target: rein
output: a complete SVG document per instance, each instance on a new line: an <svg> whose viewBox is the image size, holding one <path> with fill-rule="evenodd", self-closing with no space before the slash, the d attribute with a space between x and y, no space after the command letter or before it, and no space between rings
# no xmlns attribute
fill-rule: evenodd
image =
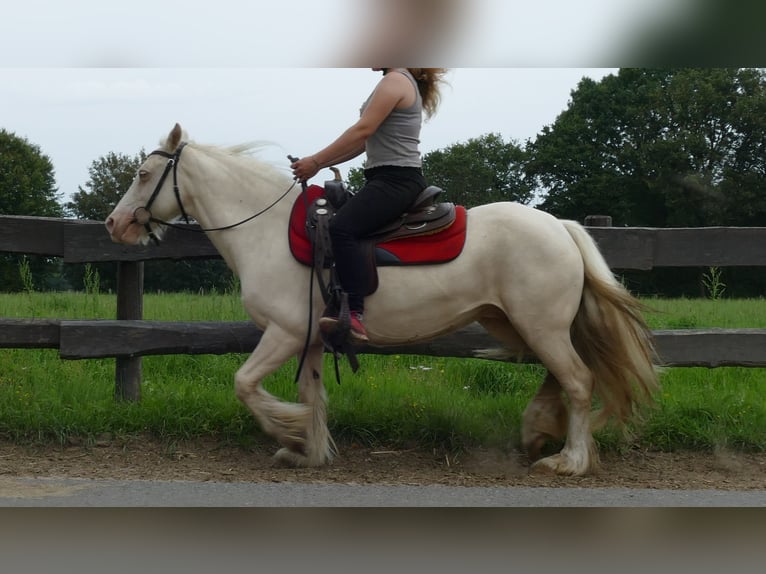
<svg viewBox="0 0 766 574"><path fill-rule="evenodd" d="M267 207L248 217L235 223L215 228L194 228L166 221L153 217L150 209L161 190L172 168L173 178L173 191L182 216L188 226L189 219L181 200L177 177L177 168L183 148L187 145L187 142L181 142L173 154L160 150L153 151L149 155L158 155L168 159L164 170L157 184L145 206L136 208L133 213L135 222L144 226L152 240L159 246L159 239L152 228L150 224L154 223L190 232L202 233L227 230L237 227L250 221L268 211L288 195L295 185L295 180L286 191Z"/></svg>

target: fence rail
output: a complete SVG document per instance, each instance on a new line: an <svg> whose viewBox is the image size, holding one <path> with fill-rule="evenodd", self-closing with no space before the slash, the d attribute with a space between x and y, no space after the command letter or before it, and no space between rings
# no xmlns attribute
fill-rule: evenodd
<svg viewBox="0 0 766 574"><path fill-rule="evenodd" d="M0 215L0 251L60 257L67 263L118 261L117 320L0 319L0 348L57 348L63 359L116 357L116 395L131 400L140 398L141 356L157 354L213 354L250 352L260 339L261 331L249 322L163 322L143 320L143 261L157 259L208 259L221 257L205 235L169 229L161 246L130 247L111 243L102 222ZM597 242L611 268L645 270L657 267L766 266L766 228L725 227L660 229L650 228L624 228L589 226L588 230ZM733 366L766 367L766 330L757 329L655 330L659 356L668 366ZM384 348L364 347L359 352L382 354L410 354L457 357L486 357L485 350L496 347L497 343L479 326L475 324L452 334L426 343Z"/></svg>
<svg viewBox="0 0 766 574"><path fill-rule="evenodd" d="M61 359L132 358L149 355L250 353L260 340L262 331L249 321L227 322L193 322L121 320L0 319L0 347L58 349ZM733 366L766 367L766 329L720 329L654 330L658 352L666 366L683 367L708 367ZM464 358L494 358L488 351L498 347L498 342L476 323L432 341L380 348L361 346L358 353L393 355L406 354ZM505 358L509 362L534 362L534 357Z"/></svg>
<svg viewBox="0 0 766 574"><path fill-rule="evenodd" d="M758 227L654 228L601 227L587 226L588 230L597 242L610 267L617 269L648 270L657 267L766 266L766 228ZM215 248L205 235L169 228L160 246L128 246L112 243L102 222L51 218L15 216L0 216L0 251L61 257L67 263L76 263L113 261L132 262L162 259L210 259L221 258ZM198 229L197 225L183 226Z"/></svg>

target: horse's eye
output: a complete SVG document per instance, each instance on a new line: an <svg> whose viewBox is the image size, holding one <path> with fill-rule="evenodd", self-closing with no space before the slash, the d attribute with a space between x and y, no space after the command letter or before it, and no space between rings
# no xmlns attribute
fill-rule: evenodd
<svg viewBox="0 0 766 574"><path fill-rule="evenodd" d="M138 174L140 182L146 182L149 178L150 175L148 171L144 170L140 170Z"/></svg>

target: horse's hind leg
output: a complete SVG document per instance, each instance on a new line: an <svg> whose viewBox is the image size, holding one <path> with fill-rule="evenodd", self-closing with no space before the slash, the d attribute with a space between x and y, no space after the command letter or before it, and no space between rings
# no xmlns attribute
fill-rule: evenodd
<svg viewBox="0 0 766 574"><path fill-rule="evenodd" d="M573 348L568 332L557 336L551 336L534 342L530 341L530 345L551 374L560 384L569 401L569 417L565 444L560 453L539 460L533 464L531 470L568 475L580 475L595 471L598 467L598 455L591 431L590 418L593 383L592 374ZM548 378L548 391L552 392L554 387L552 378ZM525 422L534 420L533 414L525 415Z"/></svg>
<svg viewBox="0 0 766 574"><path fill-rule="evenodd" d="M305 441L300 449L282 448L276 453L275 458L280 461L291 466L319 466L331 462L337 451L327 426L327 397L322 378L323 356L324 349L322 344L311 346L308 350L299 377L299 396L300 402L310 408L311 416L307 423L305 434Z"/></svg>
<svg viewBox="0 0 766 574"><path fill-rule="evenodd" d="M549 371L540 389L524 411L522 426L522 445L531 460L536 462L540 457L540 452L544 444L551 439L560 439L564 437L567 431L568 413L562 397L562 389L556 378ZM495 338L504 344L510 352L529 353L530 350L524 340L518 334L504 314L489 314L479 320L483 327Z"/></svg>
<svg viewBox="0 0 766 574"><path fill-rule="evenodd" d="M264 389L262 383L264 378L275 371L301 349L302 342L297 338L287 333L274 324L265 330L257 347L235 375L235 387L237 396L253 413L264 432L272 436L282 445L291 451L304 452L309 441L314 413L309 405L281 401Z"/></svg>
<svg viewBox="0 0 766 574"><path fill-rule="evenodd" d="M522 445L527 453L530 460L534 462L540 458L542 448L547 441L561 439L567 434L568 414L566 406L563 401L562 389L557 379L552 374L548 373L540 389L524 411L522 426Z"/></svg>

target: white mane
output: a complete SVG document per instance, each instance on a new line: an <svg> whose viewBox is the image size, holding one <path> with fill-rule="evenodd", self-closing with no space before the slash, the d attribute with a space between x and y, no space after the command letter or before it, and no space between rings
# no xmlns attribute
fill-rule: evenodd
<svg viewBox="0 0 766 574"><path fill-rule="evenodd" d="M187 132L183 131L182 141L186 141L189 146L206 154L225 164L230 164L239 168L245 167L250 171L256 172L260 178L276 184L283 184L288 174L287 158L284 166L278 166L271 162L258 158L257 154L266 148L277 145L273 142L263 141L252 141L229 146L221 146L206 144L201 144L188 139ZM164 138L160 143L161 148L171 153L168 143L168 138Z"/></svg>

